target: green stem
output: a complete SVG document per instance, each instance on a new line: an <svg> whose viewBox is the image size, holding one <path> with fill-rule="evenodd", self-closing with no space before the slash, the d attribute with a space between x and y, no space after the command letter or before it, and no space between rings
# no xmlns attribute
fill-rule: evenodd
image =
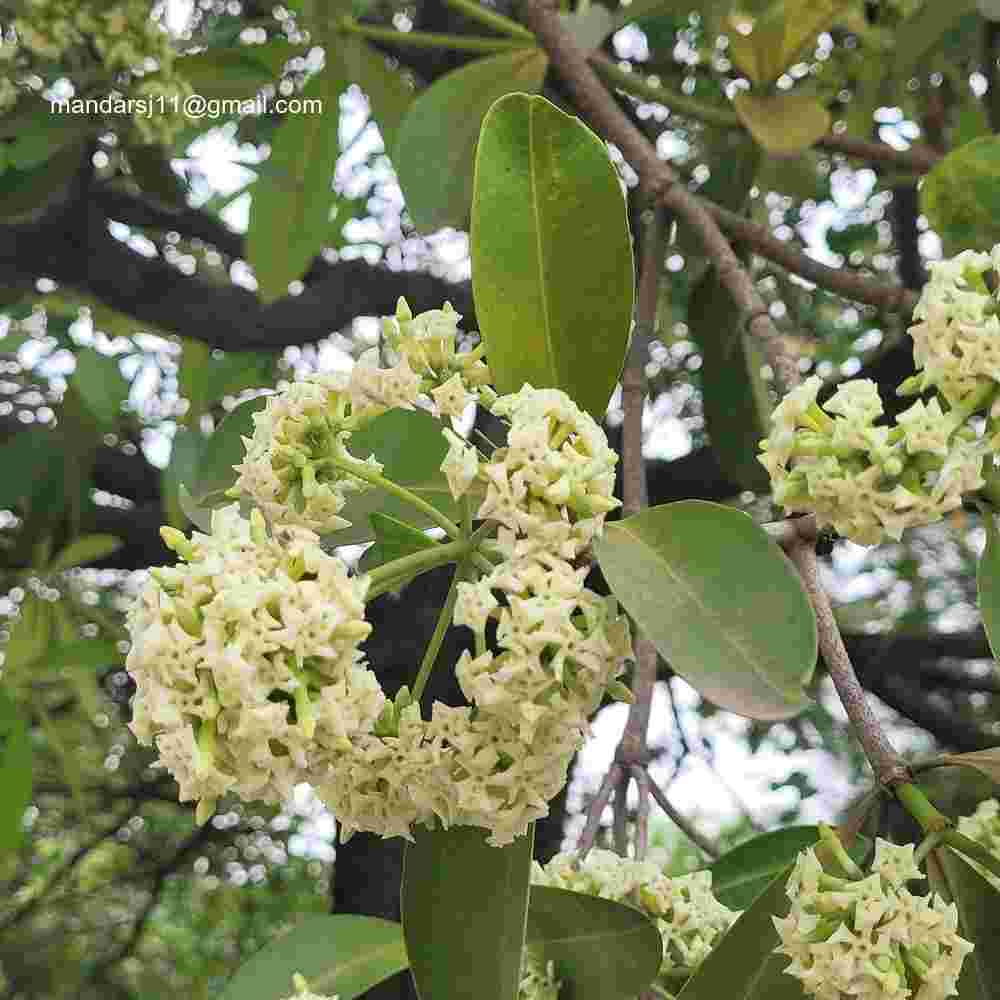
<svg viewBox="0 0 1000 1000"><path fill-rule="evenodd" d="M989 850L977 842L953 829L944 832L943 840L949 846L965 855L990 871L996 877L1000 878L1000 859Z"/></svg>
<svg viewBox="0 0 1000 1000"><path fill-rule="evenodd" d="M906 810L918 823L925 833L934 833L947 830L950 836L951 821L934 806L919 787L911 783L903 783L894 788L895 795Z"/></svg>
<svg viewBox="0 0 1000 1000"><path fill-rule="evenodd" d="M458 526L427 501L383 476L366 463L354 459L335 456L331 456L326 462L395 496L424 513L453 539L461 537L461 531Z"/></svg>
<svg viewBox="0 0 1000 1000"><path fill-rule="evenodd" d="M486 8L474 0L445 0L446 4L470 18L502 34L515 38L523 38L537 44L533 33L521 24L513 20Z"/></svg>
<svg viewBox="0 0 1000 1000"><path fill-rule="evenodd" d="M590 64L597 74L606 82L624 91L667 107L674 112L725 128L741 128L741 122L735 113L702 102L659 85L650 84L638 73L624 71L609 60L602 58L591 58Z"/></svg>
<svg viewBox="0 0 1000 1000"><path fill-rule="evenodd" d="M457 586L464 576L466 565L464 561L456 567L449 589L414 683L412 693L413 701L419 702L431 671L435 663L447 630L451 623L455 605L458 595Z"/></svg>
<svg viewBox="0 0 1000 1000"><path fill-rule="evenodd" d="M397 582L403 578L413 576L439 566L459 561L469 553L470 543L464 539L427 548L384 564L372 570L367 574L369 578L369 601L373 590L380 587L379 593L384 592L384 584Z"/></svg>
<svg viewBox="0 0 1000 1000"><path fill-rule="evenodd" d="M917 865L921 864L928 854L933 850L945 839L946 831L937 831L927 835L918 846L914 853L914 861Z"/></svg>
<svg viewBox="0 0 1000 1000"><path fill-rule="evenodd" d="M377 41L420 48L433 48L457 51L490 52L501 52L530 48L533 44L533 39L510 39L412 31L406 32L359 23L351 18L345 18L341 25L344 31Z"/></svg>

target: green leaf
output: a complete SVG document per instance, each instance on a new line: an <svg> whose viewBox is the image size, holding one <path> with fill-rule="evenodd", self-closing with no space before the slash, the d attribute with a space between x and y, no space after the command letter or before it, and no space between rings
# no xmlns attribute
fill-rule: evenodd
<svg viewBox="0 0 1000 1000"><path fill-rule="evenodd" d="M240 967L227 984L218 1000L277 1000L292 993L292 977L296 973L303 975L314 992L323 995L338 995L341 1000L353 1000L377 984L406 968L408 963L400 924L372 917L351 914L307 915L288 933L258 952Z"/></svg>
<svg viewBox="0 0 1000 1000"><path fill-rule="evenodd" d="M337 63L345 79L357 84L369 99L372 110L372 116L378 125L385 149L390 155L395 151L402 122L414 95L413 87L396 71L390 68L384 55L367 44L360 37L352 35L345 39L341 39L332 51L328 49L327 58Z"/></svg>
<svg viewBox="0 0 1000 1000"><path fill-rule="evenodd" d="M487 846L484 829L457 826L447 830L414 830L415 841L405 847L401 903L404 937L418 996L423 1000L517 1000L528 909L529 887L534 827L503 848Z"/></svg>
<svg viewBox="0 0 1000 1000"><path fill-rule="evenodd" d="M46 573L55 573L103 559L122 547L122 543L118 538L108 534L89 534L76 539L65 546L45 569Z"/></svg>
<svg viewBox="0 0 1000 1000"><path fill-rule="evenodd" d="M983 518L986 534L986 544L977 568L977 583L979 608L991 650L996 661L1000 647L1000 539L995 517L991 514Z"/></svg>
<svg viewBox="0 0 1000 1000"><path fill-rule="evenodd" d="M988 136L973 141L953 151L939 161L925 178L920 189L920 208L945 244L947 253L964 249L987 250L1000 239L1000 137Z"/></svg>
<svg viewBox="0 0 1000 1000"><path fill-rule="evenodd" d="M377 418L349 438L348 447L352 455L365 460L372 453L383 466L383 476L423 498L453 520L460 516L460 508L452 496L445 477L440 468L448 449L441 423L425 411L391 410ZM377 488L347 495L347 504L339 514L351 522L351 526L328 537L336 545L363 543L374 536L369 516L375 511L420 528L432 525L429 518L405 502Z"/></svg>
<svg viewBox="0 0 1000 1000"><path fill-rule="evenodd" d="M895 29L893 44L894 58L891 70L892 75L900 79L909 77L920 69L927 56L953 25L962 17L973 12L976 7L976 0L954 0L948 3L937 0L926 0L917 11Z"/></svg>
<svg viewBox="0 0 1000 1000"><path fill-rule="evenodd" d="M472 273L476 312L497 389L502 393L518 391L525 384L562 389L598 420L602 421L625 356L632 311L634 280L626 207L619 181L603 141L581 123L542 98L513 93L496 102L484 121L477 156L471 232Z"/></svg>
<svg viewBox="0 0 1000 1000"><path fill-rule="evenodd" d="M662 941L657 926L641 911L614 901L556 888L533 885L530 890L527 931L527 944L541 949L546 961L554 961L557 976L564 984L560 992L560 1000L627 1000L634 997L649 985L657 975L662 959Z"/></svg>
<svg viewBox="0 0 1000 1000"><path fill-rule="evenodd" d="M615 16L608 8L597 3L582 11L558 14L563 29L573 37L577 44L587 53L599 48L605 38L620 27Z"/></svg>
<svg viewBox="0 0 1000 1000"><path fill-rule="evenodd" d="M403 121L393 156L409 214L418 230L428 233L447 226L464 229L469 218L477 143L484 117L498 98L517 91L536 92L541 88L547 67L547 57L541 49L527 48L476 60L445 75L417 97Z"/></svg>
<svg viewBox="0 0 1000 1000"><path fill-rule="evenodd" d="M773 952L780 942L772 921L772 915L786 915L789 905L784 889L791 870L789 865L757 898L729 930L678 995L678 1000L805 1000L798 979L783 973L790 960Z"/></svg>
<svg viewBox="0 0 1000 1000"><path fill-rule="evenodd" d="M675 0L633 0L628 4L621 4L616 12L612 31L616 31L628 24L655 17L670 15L685 16L695 9L704 15L711 16L719 11L728 7L728 0Z"/></svg>
<svg viewBox="0 0 1000 1000"><path fill-rule="evenodd" d="M82 349L76 355L76 368L72 376L72 380L86 406L100 424L106 427L115 425L121 417L121 408L129 394L129 384L121 373L118 360L90 349Z"/></svg>
<svg viewBox="0 0 1000 1000"><path fill-rule="evenodd" d="M207 534L211 532L211 520L212 508L209 504L197 501L191 494L185 484L181 483L178 489L178 503L181 511L185 517L201 531Z"/></svg>
<svg viewBox="0 0 1000 1000"><path fill-rule="evenodd" d="M9 509L26 502L30 504L47 480L50 467L54 462L62 460L59 447L60 441L58 437L43 428L18 430L9 440L0 447L0 468L17 469L17 475L0 476L0 508Z"/></svg>
<svg viewBox="0 0 1000 1000"><path fill-rule="evenodd" d="M258 282L258 294L266 303L285 296L289 283L302 277L312 261L321 251L329 234L331 210L337 198L332 188L333 171L339 154L338 114L302 114L288 116L274 134L268 171L263 172L253 187L247 242L248 259ZM322 100L324 108L335 108L346 81L329 66L307 83L301 98Z"/></svg>
<svg viewBox="0 0 1000 1000"><path fill-rule="evenodd" d="M39 669L49 671L84 669L91 670L122 662L124 658L115 641L100 639L85 639L77 641L50 645L43 653L38 664Z"/></svg>
<svg viewBox="0 0 1000 1000"><path fill-rule="evenodd" d="M780 549L744 512L701 501L683 501L653 508L609 525L594 547L607 582L617 598L671 666L709 700L720 707L755 719L772 720L790 718L811 703L802 688L812 676L818 654L815 616L797 575Z"/></svg>
<svg viewBox="0 0 1000 1000"><path fill-rule="evenodd" d="M359 573L366 573L383 564L427 548L432 548L438 544L422 531L400 520L376 511L371 513L369 517L375 538L375 542L364 554L359 564Z"/></svg>
<svg viewBox="0 0 1000 1000"><path fill-rule="evenodd" d="M976 945L974 950L965 958L958 984L958 997L962 1000L993 1000L1000 995L1000 949L996 946L1000 938L1000 893L960 855L949 849L938 849L931 853L936 865L929 858L928 869L932 889L936 889L956 904L959 920L959 934Z"/></svg>
<svg viewBox="0 0 1000 1000"><path fill-rule="evenodd" d="M204 386L205 398L209 405L215 404L228 395L235 396L248 389L266 387L273 385L276 356L274 352L262 351L227 352L222 358L212 358L206 367Z"/></svg>
<svg viewBox="0 0 1000 1000"><path fill-rule="evenodd" d="M65 147L37 167L23 170L9 169L0 174L0 220L7 224L35 221L42 216L51 202L66 190L80 169L84 150L80 143Z"/></svg>
<svg viewBox="0 0 1000 1000"><path fill-rule="evenodd" d="M187 519L180 501L180 491L184 484L196 482L200 463L207 441L198 431L179 426L172 442L169 463L161 474L161 490L164 512L170 525L179 529L187 528Z"/></svg>
<svg viewBox="0 0 1000 1000"><path fill-rule="evenodd" d="M260 396L237 405L209 437L199 464L197 479L189 488L191 495L198 501L203 501L211 494L219 493L231 487L237 478L232 467L242 462L244 455L243 437L252 437L254 429L253 414L263 409L268 397Z"/></svg>
<svg viewBox="0 0 1000 1000"><path fill-rule="evenodd" d="M153 196L168 207L177 210L182 210L187 207L187 186L173 170L167 153L160 145L128 145L126 149L128 162L133 178L144 194Z"/></svg>
<svg viewBox="0 0 1000 1000"><path fill-rule="evenodd" d="M739 910L747 908L781 874L794 862L799 852L816 844L819 839L819 829L815 826L794 826L756 836L724 854L709 867L713 877L713 893L725 906Z"/></svg>
<svg viewBox="0 0 1000 1000"><path fill-rule="evenodd" d="M215 48L178 59L176 63L177 73L189 82L195 94L210 100L250 100L266 85L273 82L275 75L269 67L254 57L249 49L232 48L226 49Z"/></svg>
<svg viewBox="0 0 1000 1000"><path fill-rule="evenodd" d="M9 638L3 649L4 659L3 664L5 676L9 679L32 665L42 656L49 644L53 623L52 610L50 604L28 591L20 606L19 615L9 627Z"/></svg>
<svg viewBox="0 0 1000 1000"><path fill-rule="evenodd" d="M20 100L13 111L0 117L0 148L7 166L20 170L30 170L40 166L52 158L54 154L71 144L77 144L89 134L100 130L102 124L86 115L55 111L47 100L28 97Z"/></svg>
<svg viewBox="0 0 1000 1000"><path fill-rule="evenodd" d="M759 373L763 360L758 346L744 331L743 314L720 281L714 268L709 268L696 286L688 303L687 321L700 351L703 363L700 374L705 425L714 452L724 473L744 489L767 491L769 481L767 472L756 459L759 441L768 434L770 407L766 384Z"/></svg>
<svg viewBox="0 0 1000 1000"><path fill-rule="evenodd" d="M950 765L973 768L985 775L996 785L1000 785L1000 747L960 754L952 754L944 755L929 763L928 767Z"/></svg>
<svg viewBox="0 0 1000 1000"><path fill-rule="evenodd" d="M31 800L32 782L32 754L28 729L9 694L4 688L0 687L0 861L4 860L4 856L18 847L22 839L24 813Z"/></svg>
<svg viewBox="0 0 1000 1000"><path fill-rule="evenodd" d="M777 156L795 157L810 147L830 129L831 116L824 106L813 96L795 93L782 93L765 96L742 93L736 95L733 102L737 114L758 143L768 152Z"/></svg>

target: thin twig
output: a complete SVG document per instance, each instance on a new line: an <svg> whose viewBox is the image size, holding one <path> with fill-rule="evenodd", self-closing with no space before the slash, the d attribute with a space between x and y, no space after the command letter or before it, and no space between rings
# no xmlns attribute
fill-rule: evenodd
<svg viewBox="0 0 1000 1000"><path fill-rule="evenodd" d="M645 768L638 766L633 766L631 770L636 784L638 795L636 830L635 857L640 860L644 859L648 850L649 805L650 799L650 778Z"/></svg>
<svg viewBox="0 0 1000 1000"><path fill-rule="evenodd" d="M577 850L580 861L584 860L594 843L600 824L600 819L610 800L612 794L623 777L622 768L616 762L612 764L604 778L597 794L588 810L586 823L577 844Z"/></svg>
<svg viewBox="0 0 1000 1000"><path fill-rule="evenodd" d="M701 850L713 860L719 857L721 852L717 844L703 834L682 814L670 803L665 793L650 776L649 781L649 787L652 794L661 808L680 830Z"/></svg>
<svg viewBox="0 0 1000 1000"><path fill-rule="evenodd" d="M842 639L829 599L820 582L815 548L816 528L815 518L808 516L789 522L795 525L800 537L787 548L789 557L798 570L804 587L816 614L819 648L841 701L880 785L890 788L908 783L911 779L909 769L886 735L860 683Z"/></svg>
<svg viewBox="0 0 1000 1000"><path fill-rule="evenodd" d="M628 814L627 801L630 773L627 769L623 769L623 775L615 790L615 800L613 810L613 842L615 852L622 857L628 857L628 831L627 824Z"/></svg>

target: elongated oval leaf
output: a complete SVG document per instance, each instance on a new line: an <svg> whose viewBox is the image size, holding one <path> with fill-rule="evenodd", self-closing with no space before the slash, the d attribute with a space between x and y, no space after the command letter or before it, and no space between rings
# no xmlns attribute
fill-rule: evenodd
<svg viewBox="0 0 1000 1000"><path fill-rule="evenodd" d="M47 572L54 573L91 563L107 557L119 549L122 544L121 540L114 536L106 534L94 534L79 537L63 548L46 568Z"/></svg>
<svg viewBox="0 0 1000 1000"><path fill-rule="evenodd" d="M39 669L48 671L85 669L90 670L121 662L124 658L115 641L99 639L85 639L77 641L51 645L43 654L38 665Z"/></svg>
<svg viewBox="0 0 1000 1000"><path fill-rule="evenodd" d="M734 99L734 107L741 120L760 145L768 152L778 156L795 156L805 151L829 130L831 120L830 114L815 97L809 95L781 93L766 96L738 93Z"/></svg>
<svg viewBox="0 0 1000 1000"><path fill-rule="evenodd" d="M394 517L375 511L369 517L375 540L374 544L365 552L359 564L359 572L366 573L378 566L424 549L434 547L437 543L422 531Z"/></svg>
<svg viewBox="0 0 1000 1000"><path fill-rule="evenodd" d="M1000 995L1000 949L996 946L1000 938L1000 893L961 856L949 849L940 849L933 852L934 865L928 858L928 873L931 880L931 888L942 892L957 905L959 920L959 933L975 945L974 950L965 958L958 984L959 1000L993 1000Z"/></svg>
<svg viewBox="0 0 1000 1000"><path fill-rule="evenodd" d="M983 521L986 532L986 544L977 568L978 601L985 631L995 660L1000 642L1000 541L995 517L991 514L984 517Z"/></svg>
<svg viewBox="0 0 1000 1000"><path fill-rule="evenodd" d="M805 1000L799 981L783 972L790 960L773 952L780 942L771 917L785 915L789 907L785 886L791 870L789 865L757 898L730 929L678 995L678 1000Z"/></svg>
<svg viewBox="0 0 1000 1000"><path fill-rule="evenodd" d="M380 982L406 968L408 963L400 925L390 921L353 914L308 916L282 938L261 950L240 968L229 981L218 1000L277 1000L292 993L292 976L297 972L304 976L315 993L326 995L339 995L340 1000L352 1000Z"/></svg>
<svg viewBox="0 0 1000 1000"><path fill-rule="evenodd" d="M996 748L959 754L946 754L928 766L951 765L972 768L987 776L994 784L1000 785L1000 747Z"/></svg>
<svg viewBox="0 0 1000 1000"><path fill-rule="evenodd" d="M270 301L286 295L289 283L302 277L312 260L322 249L330 233L330 212L336 196L332 188L333 173L339 151L337 107L340 93L347 86L344 78L329 65L308 83L302 93L303 100L317 99L322 102L323 112L289 115L275 133L268 168L254 185L247 240L248 259L254 270L261 298Z"/></svg>
<svg viewBox="0 0 1000 1000"><path fill-rule="evenodd" d="M513 93L497 102L485 118L477 154L471 237L472 273L476 312L498 391L515 392L525 384L562 389L598 420L602 420L623 362L631 319L634 278L626 209L621 187L603 141L581 123L542 98Z"/></svg>
<svg viewBox="0 0 1000 1000"><path fill-rule="evenodd" d="M195 93L210 100L250 100L266 85L273 81L275 75L270 68L253 56L253 50L248 47L223 49L216 48L184 57L177 62L177 70L191 85Z"/></svg>
<svg viewBox="0 0 1000 1000"><path fill-rule="evenodd" d="M331 64L337 63L345 79L357 84L368 98L386 150L390 155L395 150L400 128L406 112L414 97L413 89L400 73L390 68L383 53L371 47L358 36L338 37L336 44L327 48L327 57Z"/></svg>
<svg viewBox="0 0 1000 1000"><path fill-rule="evenodd" d="M815 617L795 571L777 546L743 512L700 501L684 501L653 508L608 526L594 548L611 589L666 660L705 697L721 707L752 718L771 720L792 717L810 703L802 688L812 675L818 653Z"/></svg>
<svg viewBox="0 0 1000 1000"><path fill-rule="evenodd" d="M639 910L613 901L552 887L531 886L528 912L527 943L540 949L545 959L555 963L557 977L563 982L559 1000L625 1000L636 996L654 980L662 960L662 942L657 926Z"/></svg>
<svg viewBox="0 0 1000 1000"><path fill-rule="evenodd" d="M72 380L88 409L103 426L113 426L121 417L121 408L129 394L129 384L121 373L118 360L93 350L80 350L76 355L76 368L72 376Z"/></svg>
<svg viewBox="0 0 1000 1000"><path fill-rule="evenodd" d="M196 483L189 485L190 494L199 502L231 487L237 478L232 467L243 460L244 452L243 437L251 437L254 429L253 414L265 408L267 396L261 396L237 405L215 430L204 447L199 465Z"/></svg>
<svg viewBox="0 0 1000 1000"><path fill-rule="evenodd" d="M405 941L418 996L423 1000L516 1000L517 996L528 909L530 871L534 828L503 848L487 846L483 829L456 826L449 830L415 830L415 839L405 849L402 892L402 915Z"/></svg>
<svg viewBox="0 0 1000 1000"><path fill-rule="evenodd" d="M28 729L9 694L0 686L0 861L4 860L5 855L17 847L22 837L24 812L30 802L32 786L32 755Z"/></svg>
<svg viewBox="0 0 1000 1000"><path fill-rule="evenodd" d="M756 836L721 856L710 867L713 877L713 892L720 901L732 909L745 909L794 861L799 852L814 845L820 838L817 826L795 826Z"/></svg>
<svg viewBox="0 0 1000 1000"><path fill-rule="evenodd" d="M962 16L975 11L976 0L950 0L946 3L933 0L925 0L918 10L896 29L893 48L894 56L892 74L899 78L904 78L915 72L925 60L927 55Z"/></svg>
<svg viewBox="0 0 1000 1000"><path fill-rule="evenodd" d="M517 91L537 92L541 87L547 67L547 55L538 48L526 48L477 60L447 74L438 80L415 100L403 120L393 157L409 212L417 229L428 233L446 226L464 228L468 219L473 190L473 174L476 146L484 116L497 99Z"/></svg>

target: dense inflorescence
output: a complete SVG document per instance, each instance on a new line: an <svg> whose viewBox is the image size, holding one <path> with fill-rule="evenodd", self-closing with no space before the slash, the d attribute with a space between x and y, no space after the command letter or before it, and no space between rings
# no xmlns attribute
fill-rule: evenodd
<svg viewBox="0 0 1000 1000"><path fill-rule="evenodd" d="M653 920L660 932L663 950L660 972L660 993L672 998L668 988L677 989L677 972L694 973L739 915L722 904L712 894L712 872L702 871L683 876L668 877L652 861L636 861L606 850L593 849L582 862L575 853L558 854L545 867L534 862L532 878L534 884L559 888L637 906ZM543 954L530 951L526 954L520 989L521 1000L545 1000L557 994L558 983Z"/></svg>
<svg viewBox="0 0 1000 1000"><path fill-rule="evenodd" d="M393 367L380 369L369 356L348 375L314 375L269 397L255 424L232 494L255 507L248 521L235 506L216 512L211 536L165 535L188 565L156 570L129 620L134 643L128 666L138 684L134 729L141 740L156 742L161 761L180 782L182 798L201 800L201 816L225 793L274 801L298 781L310 781L337 817L342 840L359 831L411 838L413 824L485 827L493 844L507 844L547 811L587 730L589 718L607 691L621 695L618 677L631 650L626 622L614 602L585 588L587 549L618 502L613 497L615 457L600 427L562 392L531 388L500 398L485 384L490 373L479 353L456 349L457 314L448 307L413 317L403 302L385 330ZM447 425L441 429L451 445L441 468L456 500L465 504L498 535L479 546L481 578L459 582L452 621L476 633L476 655L465 652L454 667L468 706L432 705L427 720L405 687L390 701L357 649L369 630L362 609L370 578L349 575L343 563L319 547L319 533L335 539L351 494L385 484L377 457L350 454L351 435L390 408L432 407L446 424L477 398L510 424L507 443L487 458ZM495 618L495 651L487 648L486 629Z"/></svg>
<svg viewBox="0 0 1000 1000"><path fill-rule="evenodd" d="M793 959L784 972L799 979L805 992L821 1000L840 1000L851 995L878 1000L942 1000L957 993L957 982L965 958L974 946L958 934L958 913L954 903L947 904L936 894L914 895L905 887L908 881L925 879L914 859L914 845L897 846L878 838L870 875L853 879L828 874L812 848L800 853L786 889L792 905L788 916L772 918L781 940L777 952Z"/></svg>
<svg viewBox="0 0 1000 1000"><path fill-rule="evenodd" d="M1000 861L1000 802L996 799L989 799L981 802L971 816L960 817L957 824L958 832L979 843ZM969 862L990 882L1000 891L1000 877L985 868L969 857Z"/></svg>
<svg viewBox="0 0 1000 1000"><path fill-rule="evenodd" d="M819 526L832 525L839 533L861 544L875 544L887 536L898 540L905 529L934 522L961 505L964 497L984 487L993 469L993 455L997 448L997 400L1000 393L1000 308L984 277L988 272L996 280L1000 247L992 255L967 252L931 265L931 276L914 311L915 322L910 328L918 374L896 389L900 395L931 394L929 400L918 399L892 423L880 423L884 410L876 385L865 379L848 380L821 406L817 400L823 381L814 375L789 393L772 412L770 436L762 443L760 460L770 474L775 502L789 510L815 513Z"/></svg>

